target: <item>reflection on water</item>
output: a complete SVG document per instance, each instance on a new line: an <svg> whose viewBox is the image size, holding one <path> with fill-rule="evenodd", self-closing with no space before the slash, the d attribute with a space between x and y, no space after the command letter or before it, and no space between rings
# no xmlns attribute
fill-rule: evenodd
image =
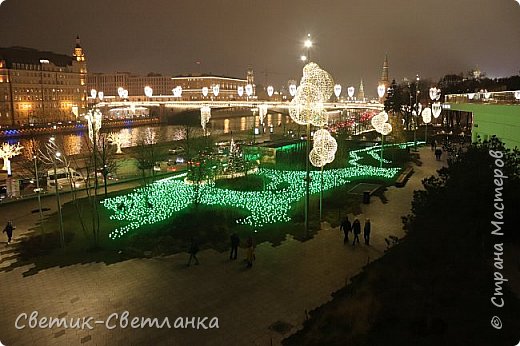
<svg viewBox="0 0 520 346"><path fill-rule="evenodd" d="M138 145L138 143L143 141L147 143L159 143L184 139L185 129L183 126L171 125L165 125L161 126L152 126L132 127L120 129L115 129L106 133L114 132L118 133L122 140L122 147L129 147ZM246 116L227 118L211 118L208 127L212 135L226 134L234 132L246 131L250 131L255 127L260 127L260 121L259 116ZM88 152L88 133L82 131L69 134L59 134L54 137L58 145L66 155L74 155ZM279 113L268 113L264 125L267 132L271 127L274 134L282 134L286 127L285 125L292 123L290 117ZM22 154L26 158L31 159L38 148L43 148L43 144L50 138L50 135L42 135L32 138L24 138L18 141L24 147ZM204 133L201 128L196 128L192 133L193 136L200 136ZM18 142L16 139L9 139L8 142L14 144ZM104 129L101 129L102 134Z"/></svg>
<svg viewBox="0 0 520 346"><path fill-rule="evenodd" d="M63 136L63 146L64 150L67 155L76 155L80 153L81 151L81 137L78 136L73 134L68 134Z"/></svg>

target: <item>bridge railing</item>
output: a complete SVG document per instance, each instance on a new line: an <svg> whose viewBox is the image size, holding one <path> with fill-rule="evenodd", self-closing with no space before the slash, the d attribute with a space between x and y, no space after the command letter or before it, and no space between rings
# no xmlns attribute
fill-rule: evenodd
<svg viewBox="0 0 520 346"><path fill-rule="evenodd" d="M464 103L487 104L509 104L520 105L520 90L516 91L509 91L493 92L481 91L472 93L456 94L451 94L445 95L445 102L450 103Z"/></svg>
<svg viewBox="0 0 520 346"><path fill-rule="evenodd" d="M97 107L133 107L142 106L147 107L160 106L162 105L167 108L199 108L203 106L209 106L215 108L238 107L245 107L254 108L264 104L271 108L286 108L290 107L290 102L286 101L240 101L204 101L164 100L155 100L134 101L104 101L96 104ZM381 103L375 102L332 102L323 104L324 108L329 109L348 109L362 108L369 109L381 109L384 107Z"/></svg>

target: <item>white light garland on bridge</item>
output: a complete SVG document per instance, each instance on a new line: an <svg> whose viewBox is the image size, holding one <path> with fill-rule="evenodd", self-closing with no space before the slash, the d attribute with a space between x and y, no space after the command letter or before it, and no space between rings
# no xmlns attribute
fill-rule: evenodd
<svg viewBox="0 0 520 346"><path fill-rule="evenodd" d="M182 96L182 92L183 90L181 86L176 86L176 87L172 89L173 96L176 97L180 98Z"/></svg>
<svg viewBox="0 0 520 346"><path fill-rule="evenodd" d="M347 89L348 95L351 99L353 97L355 92L355 88L352 86L351 86Z"/></svg>
<svg viewBox="0 0 520 346"><path fill-rule="evenodd" d="M289 92L292 97L294 97L296 94L297 88L296 84L290 84L289 87Z"/></svg>
<svg viewBox="0 0 520 346"><path fill-rule="evenodd" d="M252 96L253 92L253 86L251 84L247 84L245 87L245 91L247 96L249 97Z"/></svg>
<svg viewBox="0 0 520 346"><path fill-rule="evenodd" d="M342 88L340 84L336 84L334 87L334 93L337 98L339 98L340 94L341 94Z"/></svg>
<svg viewBox="0 0 520 346"><path fill-rule="evenodd" d="M144 89L144 93L146 97L152 97L153 95L153 89L149 86L145 86Z"/></svg>
<svg viewBox="0 0 520 346"><path fill-rule="evenodd" d="M213 94L216 98L219 94L220 90L220 85L218 84L215 85L214 84L212 88Z"/></svg>

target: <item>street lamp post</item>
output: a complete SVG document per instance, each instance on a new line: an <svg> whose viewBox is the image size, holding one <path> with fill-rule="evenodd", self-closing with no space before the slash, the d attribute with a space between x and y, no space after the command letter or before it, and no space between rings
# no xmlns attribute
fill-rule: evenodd
<svg viewBox="0 0 520 346"><path fill-rule="evenodd" d="M65 245L64 235L63 222L60 197L59 188L57 177L57 167L56 160L60 160L61 154L58 150L53 157L53 167L54 173L55 191L57 198L57 204L59 219L60 241L60 246L63 248Z"/></svg>
<svg viewBox="0 0 520 346"><path fill-rule="evenodd" d="M419 83L420 79L418 73L416 76L416 81L415 100L415 109L414 128L414 151L417 151L417 139L416 135L417 125L417 116L418 118L420 112L419 107L419 92L420 94L419 87Z"/></svg>
<svg viewBox="0 0 520 346"><path fill-rule="evenodd" d="M35 172L36 184L36 189L38 201L39 210L40 222L41 232L43 236L43 217L41 201L41 190L39 184L39 177L37 163L37 156L33 154Z"/></svg>
<svg viewBox="0 0 520 346"><path fill-rule="evenodd" d="M306 49L307 56L306 54L308 60L311 61L310 49L312 48L313 44L312 40L311 39L311 35L309 34L308 33L307 38L304 43L304 46Z"/></svg>

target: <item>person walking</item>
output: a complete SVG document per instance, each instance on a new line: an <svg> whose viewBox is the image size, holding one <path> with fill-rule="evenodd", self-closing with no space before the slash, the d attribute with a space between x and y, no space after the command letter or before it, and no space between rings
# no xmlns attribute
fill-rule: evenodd
<svg viewBox="0 0 520 346"><path fill-rule="evenodd" d="M246 244L247 248L246 260L247 262L247 268L251 268L253 265L253 261L256 259L254 249L254 244L252 236L248 237Z"/></svg>
<svg viewBox="0 0 520 346"><path fill-rule="evenodd" d="M352 226L350 220L349 222L348 216L346 216L341 223L340 227L340 231L343 231L344 233L344 244L346 244L349 242L348 235L352 230Z"/></svg>
<svg viewBox="0 0 520 346"><path fill-rule="evenodd" d="M233 233L230 238L231 244L230 260L236 260L237 258L238 248L240 241L240 240L239 236L235 233Z"/></svg>
<svg viewBox="0 0 520 346"><path fill-rule="evenodd" d="M10 243L12 239L13 231L15 228L12 223L12 221L8 221L6 226L5 227L3 231L4 234L5 232L8 238L7 244L11 244Z"/></svg>
<svg viewBox="0 0 520 346"><path fill-rule="evenodd" d="M438 147L435 151L435 156L437 161L441 161L440 160L442 154L442 150L439 148Z"/></svg>
<svg viewBox="0 0 520 346"><path fill-rule="evenodd" d="M361 232L361 228L360 221L356 218L352 225L353 232L354 236L353 244L352 245L354 246L357 240L358 243L360 243L359 236Z"/></svg>
<svg viewBox="0 0 520 346"><path fill-rule="evenodd" d="M198 253L199 249L199 247L197 242L192 236L191 241L191 242L189 250L190 256L187 264L188 268L191 264L192 259L194 259L196 265L199 265L199 261L196 255Z"/></svg>
<svg viewBox="0 0 520 346"><path fill-rule="evenodd" d="M437 145L437 143L435 139L432 139L431 142L431 150L434 151L436 149Z"/></svg>
<svg viewBox="0 0 520 346"><path fill-rule="evenodd" d="M365 243L366 245L370 245L370 241L371 225L370 220L368 217L365 222L364 229L364 235Z"/></svg>

